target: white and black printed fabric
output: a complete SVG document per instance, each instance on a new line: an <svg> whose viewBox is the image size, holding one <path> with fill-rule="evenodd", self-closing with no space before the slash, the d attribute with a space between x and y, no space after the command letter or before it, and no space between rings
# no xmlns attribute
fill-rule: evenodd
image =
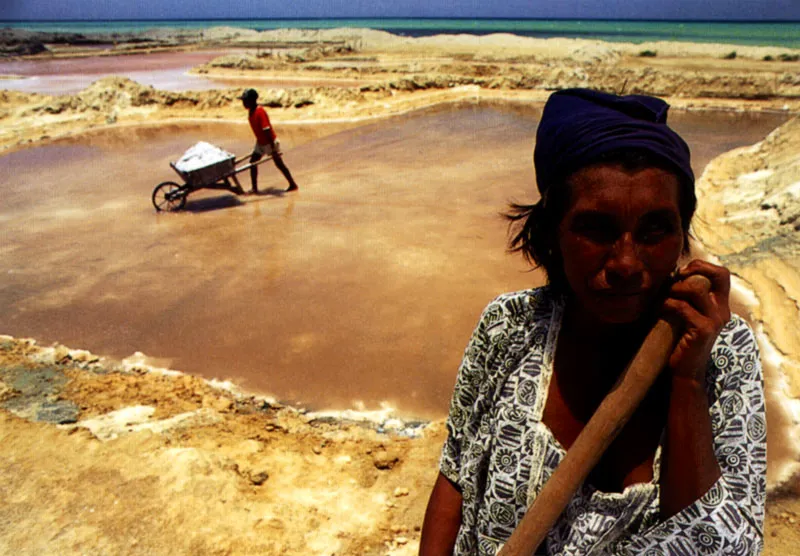
<svg viewBox="0 0 800 556"><path fill-rule="evenodd" d="M499 296L486 308L463 356L447 422L448 436L443 449L440 467L442 473L460 487L463 498L462 524L457 537L455 554L497 554L566 452L541 420L552 371L552 363L564 308L547 287ZM707 389L714 436L714 447L722 472L721 478L698 501L665 521L659 521L659 448L656 454L652 482L628 486L622 493L604 493L584 483L540 548L541 554L560 555L613 554L661 555L757 554L762 550L766 478L766 423L761 368L755 336L747 324L735 315L721 332L713 348L707 374Z"/></svg>

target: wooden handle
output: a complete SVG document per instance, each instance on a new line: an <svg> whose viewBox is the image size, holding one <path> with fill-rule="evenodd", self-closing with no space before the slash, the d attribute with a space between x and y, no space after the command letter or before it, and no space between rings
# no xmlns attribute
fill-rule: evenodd
<svg viewBox="0 0 800 556"><path fill-rule="evenodd" d="M666 364L679 337L680 329L662 319L657 322L645 339L642 345L615 385L600 404L538 496L497 556L530 556L535 552L587 476L599 461L605 451L631 417ZM704 276L695 275L686 279L696 282L708 291L712 285Z"/></svg>
<svg viewBox="0 0 800 556"><path fill-rule="evenodd" d="M269 155L264 157L253 163L249 163L246 165L235 169L232 173L236 174L240 173L250 168L260 165L273 159L273 155ZM240 161L237 161L237 165ZM247 156L243 158L248 158Z"/></svg>

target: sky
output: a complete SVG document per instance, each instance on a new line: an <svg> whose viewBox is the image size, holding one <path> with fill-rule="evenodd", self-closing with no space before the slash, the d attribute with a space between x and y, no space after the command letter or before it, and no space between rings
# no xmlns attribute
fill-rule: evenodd
<svg viewBox="0 0 800 556"><path fill-rule="evenodd" d="M0 0L0 20L119 19L217 19L236 18L259 19L283 18L378 17L546 18L609 19L747 20L767 20L800 21L800 0L497 0L493 2L485 0L58 0Z"/></svg>

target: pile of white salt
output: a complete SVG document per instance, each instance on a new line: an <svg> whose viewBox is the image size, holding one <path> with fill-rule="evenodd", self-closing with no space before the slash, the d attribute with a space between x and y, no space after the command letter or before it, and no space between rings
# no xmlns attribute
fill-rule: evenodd
<svg viewBox="0 0 800 556"><path fill-rule="evenodd" d="M196 144L187 150L178 162L175 163L175 167L182 172L189 172L200 169L235 157L234 155L209 143L200 141Z"/></svg>

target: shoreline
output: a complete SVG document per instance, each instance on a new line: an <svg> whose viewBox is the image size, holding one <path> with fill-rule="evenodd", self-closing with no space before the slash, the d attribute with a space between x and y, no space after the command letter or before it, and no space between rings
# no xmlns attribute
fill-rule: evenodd
<svg viewBox="0 0 800 556"><path fill-rule="evenodd" d="M760 45L788 46L797 42L789 29L798 26L799 21L767 20L682 20L543 18L444 17L343 17L315 18L255 18L78 20L68 21L38 20L4 21L5 29L24 34L52 35L60 41L69 35L86 44L96 42L98 38L123 40L139 38L143 33L171 32L174 36L186 39L201 39L203 31L216 28L234 29L250 33L279 32L288 29L299 29L309 32L322 32L337 29L360 29L385 32L408 38L455 35L484 36L491 34L510 34L525 38L581 38L611 42L631 42L635 44L662 40L668 42L709 42L708 35L717 35L716 42L739 45ZM725 29L724 37L710 31L721 27ZM615 23L614 29L602 24Z"/></svg>
<svg viewBox="0 0 800 556"><path fill-rule="evenodd" d="M444 426L422 422L408 425L373 414L357 423L352 413L337 419L323 413L306 413L266 400L236 393L227 386L176 372L163 372L135 362L109 365L85 350L71 350L63 346L40 347L30 340L13 340L3 335L0 339L0 433L5 449L0 457L0 468L17 493L0 511L15 527L4 532L0 546L42 553L81 553L98 549L131 554L217 553L222 548L233 553L320 553L413 555L430 486L433 481ZM48 495L26 502L24 493L48 490ZM185 534L174 535L176 526Z"/></svg>
<svg viewBox="0 0 800 556"><path fill-rule="evenodd" d="M773 482L779 482L777 475L786 480L789 491L800 495L800 364L800 340L796 324L800 319L800 246L797 240L798 223L796 214L800 208L794 193L800 174L800 160L796 156L800 135L800 119L794 117L756 144L732 150L712 160L697 183L700 202L693 226L698 238L752 293L753 302L747 304L751 324L769 340L761 344L768 406L768 429L786 439L774 455L788 464L782 472L773 468Z"/></svg>
<svg viewBox="0 0 800 556"><path fill-rule="evenodd" d="M177 104L183 99L195 104L224 97L233 97L239 89L229 89L183 93L161 92L124 78L110 77L99 79L81 93L74 95L53 96L0 90L0 101L5 101L23 115L38 112L48 112L52 114L46 130L37 132L36 127L19 123L20 116L12 117L6 132L0 131L0 155L47 142L110 128L162 125L183 122L204 122L241 123L238 107L230 106L207 110L201 115L188 115L192 110L162 108L158 100L153 102L156 106L144 110L120 109L113 103L101 102L78 109L70 108L82 94L107 87L121 89L124 96L147 95L169 97L169 102ZM487 90L475 85L465 85L454 88L426 90L416 93L389 95L389 98L364 103L346 117L337 114L341 111L327 107L322 110L298 114L298 109L280 108L270 110L271 118L281 126L298 126L328 124L357 124L383 120L415 112L458 103L542 106L552 91L527 91ZM735 99L691 99L664 97L673 111L700 112L785 114L790 117L800 115L800 100L788 104L778 101L748 101L747 106ZM301 98L316 94L328 104L336 104L335 98L326 98L326 92L315 89L293 89L294 97ZM276 98L275 92L283 90L267 88L264 97ZM88 113L90 118L78 120L78 116ZM292 98L292 93L276 97Z"/></svg>
<svg viewBox="0 0 800 556"><path fill-rule="evenodd" d="M187 379L205 384L211 393L219 397L213 402L203 402L203 407L212 406L216 408L227 406L227 402L220 400L227 399L231 401L230 407L237 404L287 412L308 423L321 422L343 426L357 426L383 434L390 434L410 438L417 438L423 435L425 427L442 421L442 418L428 419L411 416L400 417L396 409L381 401L379 409L354 408L313 410L280 400L271 395L250 392L242 388L231 379L205 378L194 374L149 363L150 357L140 352L118 359L95 354L85 349L74 349L56 342L48 346L42 346L33 338L17 338L0 333L0 352L22 353L24 359L34 364L70 368L75 371L99 375L113 374L128 375L144 375L181 380ZM8 400L15 393L0 379L0 403ZM8 409L19 417L37 420L29 405L25 410ZM7 367L4 357L0 356L0 368Z"/></svg>
<svg viewBox="0 0 800 556"><path fill-rule="evenodd" d="M202 91L164 91L121 77L104 76L75 94L49 95L1 90L4 79L0 81L0 123L0 153L14 146L26 146L51 137L107 125L195 118L223 120L239 118L237 94L254 79L276 123L360 121L403 113L439 103L473 99L508 102L544 102L552 91L569 87L588 87L619 93L655 95L665 99L675 109L773 112L800 115L800 61L780 61L780 56L800 60L800 49L736 46L734 59L727 59L732 45L668 42L636 44L560 38L539 39L502 34L480 35L449 35L409 38L369 29L246 31L239 29L219 27L204 30L201 38L166 29L132 35L129 40L153 40L165 52L178 56L187 51L211 50L223 53L207 63L189 69L188 76L238 82L236 86L225 85ZM125 54L139 58L146 68L148 48L135 43L110 50L81 51L86 60ZM69 45L54 52L5 59L35 64L39 61L69 59ZM289 88L272 87L265 80L294 81L308 86ZM337 80L362 84L352 87L326 86ZM36 119L47 120L37 131Z"/></svg>
<svg viewBox="0 0 800 556"><path fill-rule="evenodd" d="M680 42L614 43L583 39L533 38L507 34L471 35L445 35L410 38L370 29L278 30L260 32L227 27L213 27L196 34L163 28L119 37L122 42L110 50L80 48L79 59L98 59L122 55L137 57L146 68L148 52L158 45L160 55L212 50L221 53L210 62L189 69L188 76L238 82L202 91L164 91L121 77L103 77L75 94L49 95L2 90L0 79L0 123L0 153L14 146L26 146L48 138L110 124L202 118L222 120L238 118L238 92L254 79L276 123L360 121L403 113L439 103L473 99L509 102L543 102L553 90L585 86L617 93L654 95L665 99L674 109L777 112L792 115L800 114L800 60L800 49ZM35 64L40 60L69 60L71 34L61 34L64 45L54 51L5 59ZM37 41L37 32L7 32L6 43L26 39ZM290 81L309 85L295 88L271 87L265 80ZM361 85L352 87L317 86L338 80ZM35 119L46 119L37 134Z"/></svg>

